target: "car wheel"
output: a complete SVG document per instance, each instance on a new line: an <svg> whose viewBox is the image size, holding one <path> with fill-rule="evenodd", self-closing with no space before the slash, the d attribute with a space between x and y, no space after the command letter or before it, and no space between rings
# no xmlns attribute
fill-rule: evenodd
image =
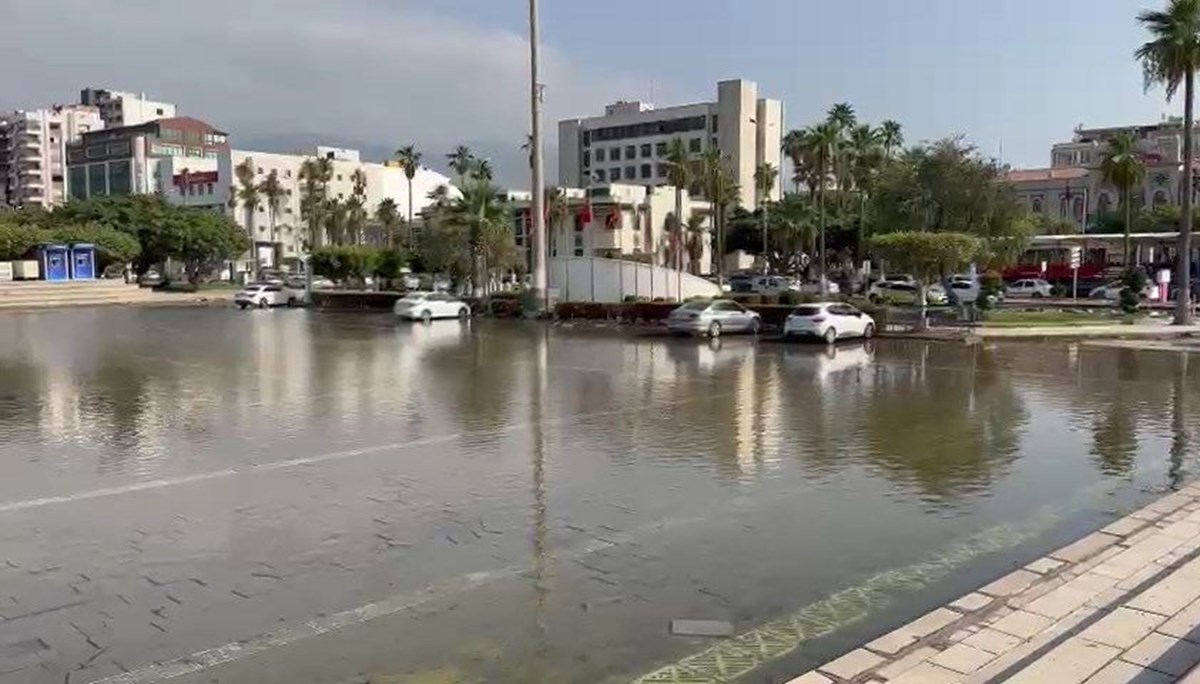
<svg viewBox="0 0 1200 684"><path fill-rule="evenodd" d="M297 303L295 298L293 297L289 297L286 304L288 308L294 308L296 304Z"/></svg>
<svg viewBox="0 0 1200 684"><path fill-rule="evenodd" d="M707 333L710 338L716 338L720 336L722 331L722 327L719 321L713 321L710 325L708 329Z"/></svg>
<svg viewBox="0 0 1200 684"><path fill-rule="evenodd" d="M759 335L761 328L761 323L759 319L756 318L752 320L749 329L749 334L754 335Z"/></svg>
<svg viewBox="0 0 1200 684"><path fill-rule="evenodd" d="M866 339L872 339L875 335L876 330L874 324L868 324L864 330L863 337Z"/></svg>
<svg viewBox="0 0 1200 684"><path fill-rule="evenodd" d="M248 307L247 303L243 302L239 302L237 305L240 310L244 310Z"/></svg>
<svg viewBox="0 0 1200 684"><path fill-rule="evenodd" d="M830 345L835 344L838 338L836 329L829 327L825 332L823 337L825 342Z"/></svg>
<svg viewBox="0 0 1200 684"><path fill-rule="evenodd" d="M1044 297L1044 295L1040 292L1033 292L1032 297L1036 299L1040 299Z"/></svg>
<svg viewBox="0 0 1200 684"><path fill-rule="evenodd" d="M426 324L430 324L432 320L432 316L431 311L427 310L422 312L421 317L422 322Z"/></svg>
<svg viewBox="0 0 1200 684"><path fill-rule="evenodd" d="M470 314L469 309L464 307L459 310L458 314L458 318L464 321L468 319Z"/></svg>
<svg viewBox="0 0 1200 684"><path fill-rule="evenodd" d="M258 303L258 308L265 309L269 308L269 304L266 298L261 298Z"/></svg>

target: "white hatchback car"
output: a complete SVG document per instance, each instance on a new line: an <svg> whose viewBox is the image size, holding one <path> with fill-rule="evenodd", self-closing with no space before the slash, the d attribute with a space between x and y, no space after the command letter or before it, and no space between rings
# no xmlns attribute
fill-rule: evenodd
<svg viewBox="0 0 1200 684"><path fill-rule="evenodd" d="M786 319L783 332L785 338L811 337L822 339L830 345L840 339L859 337L869 339L875 335L876 326L873 318L849 304L834 302L808 304L797 306Z"/></svg>
<svg viewBox="0 0 1200 684"><path fill-rule="evenodd" d="M410 320L421 320L427 323L435 319L450 318L457 318L463 320L469 319L471 312L469 305L450 294L439 292L411 292L396 301L393 308L394 314L401 319Z"/></svg>
<svg viewBox="0 0 1200 684"><path fill-rule="evenodd" d="M1035 278L1017 280L1005 288L1006 296L1016 298L1021 297L1044 298L1048 298L1052 296L1052 285L1048 282L1044 280Z"/></svg>
<svg viewBox="0 0 1200 684"><path fill-rule="evenodd" d="M246 285L234 295L234 302L238 307L244 309L248 307L267 308L290 304L289 295L284 285L269 283L251 283Z"/></svg>

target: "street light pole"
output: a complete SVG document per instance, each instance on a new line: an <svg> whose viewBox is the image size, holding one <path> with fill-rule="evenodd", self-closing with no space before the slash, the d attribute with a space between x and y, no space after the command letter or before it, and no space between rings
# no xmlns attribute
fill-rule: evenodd
<svg viewBox="0 0 1200 684"><path fill-rule="evenodd" d="M549 311L549 298L546 251L546 231L544 205L544 168L542 136L542 88L539 82L539 35L538 0L529 0L529 12L531 75L531 103L532 213L533 293L536 308L543 313Z"/></svg>

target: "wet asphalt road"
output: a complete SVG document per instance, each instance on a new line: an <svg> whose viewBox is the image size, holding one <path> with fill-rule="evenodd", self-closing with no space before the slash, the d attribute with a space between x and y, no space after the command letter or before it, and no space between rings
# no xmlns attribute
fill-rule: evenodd
<svg viewBox="0 0 1200 684"><path fill-rule="evenodd" d="M894 342L826 349L728 338L717 344L499 323L396 325L388 317L197 309L94 309L0 316L0 682L625 682L705 648L708 642L668 634L671 618L728 619L741 632L803 608L881 572L926 560L956 540L1020 529L988 552L961 559L922 586L871 606L869 613L752 670L743 681L776 681L1130 509L1188 477L1194 468L1200 364L1181 354L1054 345L980 347Z"/></svg>

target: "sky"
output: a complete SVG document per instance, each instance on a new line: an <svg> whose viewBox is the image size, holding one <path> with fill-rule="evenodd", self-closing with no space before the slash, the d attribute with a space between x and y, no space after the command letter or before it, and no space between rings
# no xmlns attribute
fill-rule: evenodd
<svg viewBox="0 0 1200 684"><path fill-rule="evenodd" d="M1068 140L1077 125L1097 126L1148 123L1182 111L1182 101L1166 103L1161 90L1145 93L1133 50L1146 39L1135 18L1139 10L1161 6L1160 0L541 0L548 164L555 166L555 120L601 113L604 104L621 99L651 100L660 106L715 99L716 81L733 77L757 81L761 96L783 99L787 125L799 128L820 119L833 103L850 102L863 121L899 120L910 144L961 133L984 153L1017 167L1048 166L1051 143ZM0 0L0 109L32 108L74 100L83 86L143 92L228 131L235 148L286 151L321 142L359 147L375 159L409 143L424 151L427 166L445 171L445 153L461 142L493 161L499 181L516 187L526 183L527 167L520 147L528 130L527 0L213 0L183 5L155 0Z"/></svg>

